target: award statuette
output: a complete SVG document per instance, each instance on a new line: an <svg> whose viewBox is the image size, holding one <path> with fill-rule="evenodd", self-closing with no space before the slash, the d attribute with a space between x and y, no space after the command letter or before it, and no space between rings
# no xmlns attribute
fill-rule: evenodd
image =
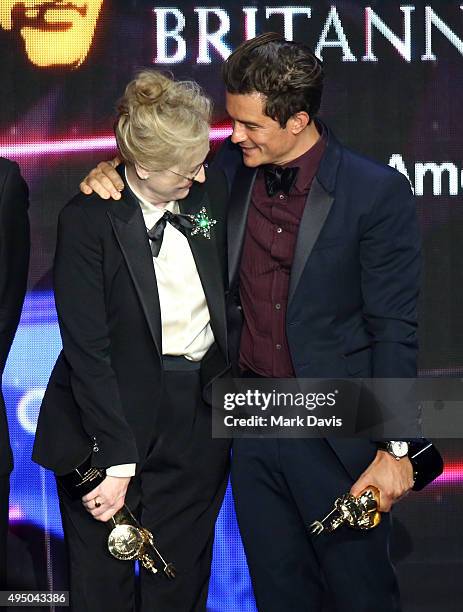
<svg viewBox="0 0 463 612"><path fill-rule="evenodd" d="M331 532L344 524L359 530L368 530L374 528L380 523L381 515L377 508L379 505L379 491L376 487L370 486L362 492L360 496L356 497L349 493L337 498L334 503L334 509L320 521L314 521L310 526L310 533L313 535L318 535L324 531Z"/></svg>
<svg viewBox="0 0 463 612"><path fill-rule="evenodd" d="M112 523L113 527L108 538L108 548L110 553L116 558L123 561L130 560L137 560L149 571L155 574L159 571L155 564L158 562L162 563L162 571L168 578L173 579L176 575L176 570L172 563L167 563L164 559L159 551L154 544L154 538L152 533L147 529L142 527L125 504L124 507L116 513L108 523Z"/></svg>
<svg viewBox="0 0 463 612"><path fill-rule="evenodd" d="M108 538L108 550L116 558L120 560L137 560L149 571L155 574L161 569L165 576L170 579L175 578L176 572L174 565L165 561L155 544L153 534L147 529L141 526L135 518L128 507L125 505L106 523L112 528ZM73 499L80 499L98 486L106 477L106 469L91 467L91 454L83 463L66 475L56 475L57 484Z"/></svg>
<svg viewBox="0 0 463 612"><path fill-rule="evenodd" d="M350 494L346 494L335 500L334 509L320 521L314 521L310 526L311 535L318 535L324 531L332 532L341 525L345 524L356 529L363 530L372 529L380 523L381 515L378 509L380 497L379 491L375 486L370 486L357 497ZM421 490L440 475L444 468L443 460L437 448L426 438L420 438L407 441L394 441L384 442L378 441L378 445L381 450L386 450L398 460L407 455L412 466L414 483L412 489L417 491ZM392 445L395 445L396 451Z"/></svg>

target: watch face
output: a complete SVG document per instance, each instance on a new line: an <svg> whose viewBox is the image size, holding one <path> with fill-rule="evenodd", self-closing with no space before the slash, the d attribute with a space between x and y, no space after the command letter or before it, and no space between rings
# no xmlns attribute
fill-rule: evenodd
<svg viewBox="0 0 463 612"><path fill-rule="evenodd" d="M405 457L408 453L408 443L404 441L391 441L390 445L392 453L397 457L402 458L400 457Z"/></svg>

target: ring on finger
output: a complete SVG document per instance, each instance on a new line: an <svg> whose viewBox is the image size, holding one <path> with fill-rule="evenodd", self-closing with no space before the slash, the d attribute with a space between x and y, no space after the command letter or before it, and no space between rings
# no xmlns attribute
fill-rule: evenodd
<svg viewBox="0 0 463 612"><path fill-rule="evenodd" d="M101 507L101 502L97 501L98 499L99 498L95 498L95 508L97 508Z"/></svg>

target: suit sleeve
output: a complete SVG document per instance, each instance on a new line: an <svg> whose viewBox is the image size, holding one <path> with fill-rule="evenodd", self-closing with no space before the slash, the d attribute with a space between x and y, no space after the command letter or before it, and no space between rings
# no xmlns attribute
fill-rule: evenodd
<svg viewBox="0 0 463 612"><path fill-rule="evenodd" d="M373 349L373 377L382 378L415 378L417 369L417 305L420 283L422 258L421 253L421 241L417 218L415 201L406 178L397 173L389 176L380 190L374 206L365 223L360 243L361 274L365 318Z"/></svg>
<svg viewBox="0 0 463 612"><path fill-rule="evenodd" d="M98 453L93 453L92 464L98 468L138 462L138 455L134 435L125 418L115 372L111 364L110 342L106 311L103 263L103 243L95 228L95 221L90 219L83 206L70 204L62 210L59 220L57 247L54 272L55 296L64 354L71 367L71 383L74 396L79 407L82 424L89 437L95 440L99 449Z"/></svg>
<svg viewBox="0 0 463 612"><path fill-rule="evenodd" d="M26 290L30 247L30 235L28 213L28 188L20 173L18 164L11 162L2 182L0 178L0 374L4 369L6 361L19 321Z"/></svg>

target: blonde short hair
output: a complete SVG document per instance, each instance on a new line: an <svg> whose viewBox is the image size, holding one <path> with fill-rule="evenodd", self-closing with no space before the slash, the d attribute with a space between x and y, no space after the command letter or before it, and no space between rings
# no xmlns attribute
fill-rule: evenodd
<svg viewBox="0 0 463 612"><path fill-rule="evenodd" d="M175 166L188 167L191 158L198 149L208 144L210 121L212 107L211 102L197 83L190 81L175 81L155 70L147 69L140 72L127 86L125 92L118 105L118 115L115 125L115 133L119 151L126 162L138 164L147 170L164 170Z"/></svg>

